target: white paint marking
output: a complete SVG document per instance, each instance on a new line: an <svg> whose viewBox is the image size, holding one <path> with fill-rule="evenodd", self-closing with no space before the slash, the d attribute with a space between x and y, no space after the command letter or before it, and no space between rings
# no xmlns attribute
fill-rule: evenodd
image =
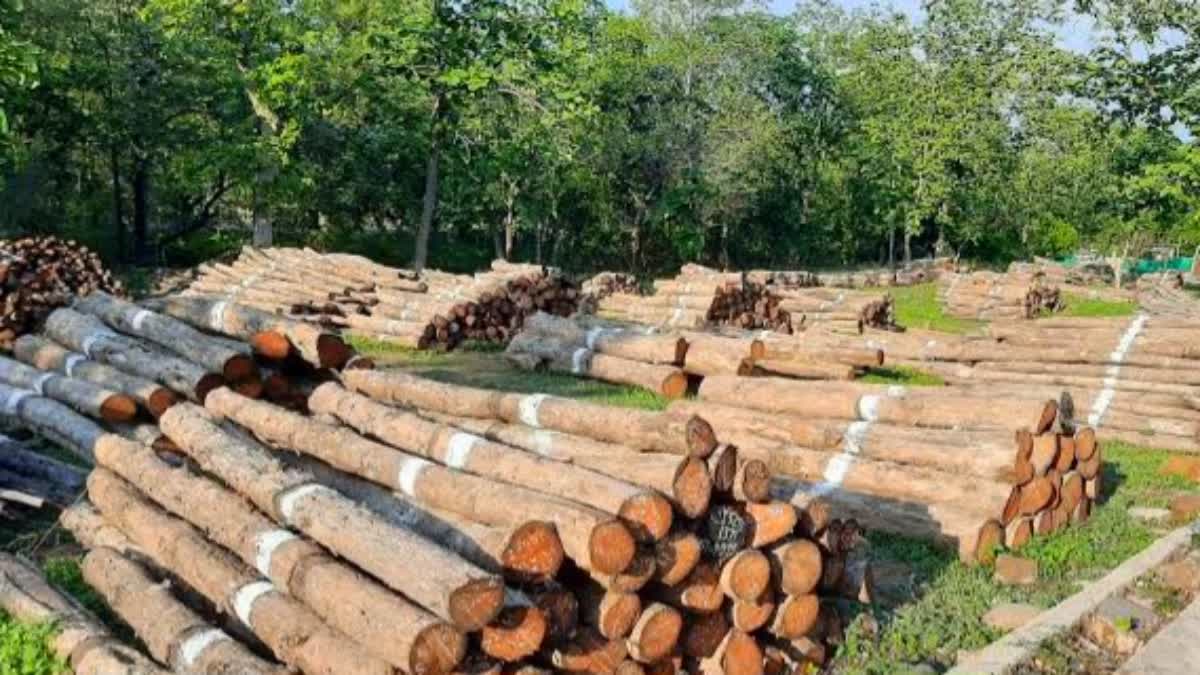
<svg viewBox="0 0 1200 675"><path fill-rule="evenodd" d="M141 332L143 329L143 324L147 318L153 316L153 313L145 309L140 309L133 317L130 323L134 331Z"/></svg>
<svg viewBox="0 0 1200 675"><path fill-rule="evenodd" d="M585 340L586 348L589 350L594 350L598 339L605 333L605 329L599 327L595 327L587 331Z"/></svg>
<svg viewBox="0 0 1200 675"><path fill-rule="evenodd" d="M869 394L860 397L858 401L857 410L860 420L870 421L874 421L878 420L880 402L881 397L877 395Z"/></svg>
<svg viewBox="0 0 1200 675"><path fill-rule="evenodd" d="M551 457L556 455L555 448L555 432L550 431L538 430L533 433L533 450L536 454L547 457Z"/></svg>
<svg viewBox="0 0 1200 675"><path fill-rule="evenodd" d="M286 543L298 539L292 532L281 529L273 529L258 534L255 541L256 553L255 567L262 575L269 577L272 559L277 548Z"/></svg>
<svg viewBox="0 0 1200 675"><path fill-rule="evenodd" d="M521 423L531 427L540 428L539 413L539 409L542 404L549 396L546 394L534 394L521 399L518 405L518 416Z"/></svg>
<svg viewBox="0 0 1200 675"><path fill-rule="evenodd" d="M74 377L74 370L80 363L86 361L86 356L79 354L70 354L65 358L64 369L68 377Z"/></svg>
<svg viewBox="0 0 1200 675"><path fill-rule="evenodd" d="M572 373L576 374L580 374L586 371L585 365L590 353L588 349L584 347L575 350L572 355Z"/></svg>
<svg viewBox="0 0 1200 675"><path fill-rule="evenodd" d="M245 626L253 628L250 619L255 602L264 595L275 590L274 586L266 581L256 581L245 585L236 592L234 602L235 613Z"/></svg>
<svg viewBox="0 0 1200 675"><path fill-rule="evenodd" d="M209 322L210 328L221 333L225 331L225 324L224 315L229 303L226 301L219 301L210 308L209 317Z"/></svg>
<svg viewBox="0 0 1200 675"><path fill-rule="evenodd" d="M19 404L26 398L34 394L32 392L23 390L16 390L7 397L4 404L4 410L7 415L16 415Z"/></svg>
<svg viewBox="0 0 1200 675"><path fill-rule="evenodd" d="M42 373L34 382L32 388L37 394L43 396L45 395L44 388L45 384L52 378L56 377L56 373Z"/></svg>
<svg viewBox="0 0 1200 675"><path fill-rule="evenodd" d="M1095 399L1087 419L1088 425L1098 429L1101 425L1115 396L1121 367L1127 356L1148 320L1148 314L1139 314L1133 320L1119 341L1115 350L1110 354L1109 358L1112 363L1105 371L1106 376L1103 383L1103 389Z"/></svg>
<svg viewBox="0 0 1200 675"><path fill-rule="evenodd" d="M183 668L193 668L200 657L212 644L232 639L220 629L210 628L193 634L184 641L179 649Z"/></svg>
<svg viewBox="0 0 1200 675"><path fill-rule="evenodd" d="M279 500L279 510L285 521L291 522L294 510L298 501L319 492L324 491L333 493L333 491L325 486L313 483L307 483L287 490Z"/></svg>
<svg viewBox="0 0 1200 675"><path fill-rule="evenodd" d="M401 465L398 475L399 486L402 492L411 497L415 497L416 485L417 481L424 470L428 467L433 465L428 461L420 458L411 457L413 458L406 458Z"/></svg>
<svg viewBox="0 0 1200 675"><path fill-rule="evenodd" d="M457 432L452 435L449 441L445 462L447 466L456 469L464 469L469 461L474 445L484 439L469 433Z"/></svg>

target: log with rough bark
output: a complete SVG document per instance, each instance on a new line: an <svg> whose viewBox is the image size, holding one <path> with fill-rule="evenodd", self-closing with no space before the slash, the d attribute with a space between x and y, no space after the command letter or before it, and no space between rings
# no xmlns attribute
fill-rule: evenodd
<svg viewBox="0 0 1200 675"><path fill-rule="evenodd" d="M24 335L14 343L13 352L18 360L42 370L60 372L72 378L92 383L102 388L120 392L132 397L155 418L180 399L174 392L152 380L134 375L89 359L82 354L67 349L41 336Z"/></svg>
<svg viewBox="0 0 1200 675"><path fill-rule="evenodd" d="M84 580L102 596L118 616L132 628L155 659L179 671L212 672L235 672L247 675L283 674L284 667L264 661L221 630L212 626L176 598L168 587L152 577L144 567L111 549L95 548L88 553L81 566Z"/></svg>
<svg viewBox="0 0 1200 675"><path fill-rule="evenodd" d="M47 336L62 345L98 361L135 375L156 381L192 400L201 401L208 392L225 383L222 375L208 371L192 361L170 355L139 340L114 332L95 317L64 308L55 311L46 319L45 332Z"/></svg>
<svg viewBox="0 0 1200 675"><path fill-rule="evenodd" d="M94 463L92 449L97 439L105 433L98 424L60 403L27 390L14 388L0 383L0 417L10 418L29 429L65 448L89 465Z"/></svg>
<svg viewBox="0 0 1200 675"><path fill-rule="evenodd" d="M678 335L666 334L647 334L613 324L608 325L589 323L578 318L563 318L540 312L531 316L526 320L523 332L557 338L564 344L583 347L595 352L634 361L667 365L682 365L688 347L686 339Z"/></svg>
<svg viewBox="0 0 1200 675"><path fill-rule="evenodd" d="M203 531L210 539L238 555L246 564L255 566L267 578L315 611L326 623L359 641L365 648L399 668L412 672L449 673L465 656L466 644L463 634L324 553L320 548L275 524L240 499L238 495L184 467L170 467L147 448L111 435L101 438L96 447L97 463L128 481L161 506ZM389 617L388 624L378 623L378 617Z"/></svg>
<svg viewBox="0 0 1200 675"><path fill-rule="evenodd" d="M506 356L511 363L527 370L549 370L553 372L567 373L619 384L637 386L668 398L679 398L686 392L688 381L683 371L673 366L651 364L591 351L587 347L563 342L556 338L526 331L513 338L506 350Z"/></svg>
<svg viewBox="0 0 1200 675"><path fill-rule="evenodd" d="M803 325L806 330L828 323L832 324L850 322L866 327L885 330L897 330L893 298L888 294L814 288L801 290L779 291L780 307L792 314L793 326Z"/></svg>
<svg viewBox="0 0 1200 675"><path fill-rule="evenodd" d="M1007 272L1002 274L993 272L975 272L970 274L944 274L939 279L939 296L948 314L962 318L990 320L1001 319L1027 319L1035 317L1044 312L1058 312L1064 307L1058 287L1049 284L1040 273Z"/></svg>
<svg viewBox="0 0 1200 675"><path fill-rule="evenodd" d="M138 411L137 402L130 396L106 389L87 381L66 377L54 371L46 371L0 356L0 381L14 388L31 391L68 405L81 413L93 418L107 422L129 422L135 418Z"/></svg>
<svg viewBox="0 0 1200 675"><path fill-rule="evenodd" d="M210 371L220 373L229 381L233 382L258 377L258 371L249 349L239 344L236 348L226 341L213 339L180 320L159 314L134 304L101 292L96 292L77 301L73 307L78 311L96 316L117 331L144 339L201 365Z"/></svg>
<svg viewBox="0 0 1200 675"><path fill-rule="evenodd" d="M0 433L0 485L14 486L10 479L18 479L20 488L61 506L68 506L82 493L86 478L85 471L76 467L53 459L30 449L23 444Z"/></svg>
<svg viewBox="0 0 1200 675"><path fill-rule="evenodd" d="M383 521L334 490L318 485L308 473L286 469L262 448L223 430L212 416L192 404L181 404L168 411L160 421L163 431L202 468L216 476L278 522L295 528L340 556L351 561L429 611L463 629L476 630L495 618L502 607L504 590L499 580L435 543Z"/></svg>
<svg viewBox="0 0 1200 675"><path fill-rule="evenodd" d="M7 614L25 622L56 625L57 631L49 644L57 655L69 663L73 672L79 675L167 675L167 671L161 668L140 652L116 639L103 624L75 601L57 590L32 566L9 553L0 553L0 606Z"/></svg>

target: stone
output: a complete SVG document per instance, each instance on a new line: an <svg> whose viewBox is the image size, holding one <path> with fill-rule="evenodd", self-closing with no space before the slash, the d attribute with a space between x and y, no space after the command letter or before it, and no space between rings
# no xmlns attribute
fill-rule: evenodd
<svg viewBox="0 0 1200 675"><path fill-rule="evenodd" d="M1200 562L1190 557L1179 561L1165 564L1157 570L1158 577L1162 584L1177 591L1192 592L1200 590Z"/></svg>
<svg viewBox="0 0 1200 675"><path fill-rule="evenodd" d="M1001 554L996 558L995 567L995 578L998 582L1008 585L1029 585L1035 583L1038 578L1038 565L1035 561L1007 554Z"/></svg>
<svg viewBox="0 0 1200 675"><path fill-rule="evenodd" d="M1121 596L1113 596L1104 600L1094 612L1084 619L1082 626L1084 636L1103 648L1118 654L1127 655L1136 652L1160 622L1160 618L1150 610Z"/></svg>
<svg viewBox="0 0 1200 675"><path fill-rule="evenodd" d="M1010 631L1017 629L1037 617L1043 610L1038 607L1021 603L1005 603L992 608L982 617L985 624L997 630Z"/></svg>
<svg viewBox="0 0 1200 675"><path fill-rule="evenodd" d="M1173 456L1162 467L1159 472L1161 475L1170 475L1179 476L1193 481L1200 482L1200 458L1187 456Z"/></svg>
<svg viewBox="0 0 1200 675"><path fill-rule="evenodd" d="M1181 494L1173 498L1169 505L1170 510L1176 519L1183 520L1190 520L1200 513L1200 494Z"/></svg>
<svg viewBox="0 0 1200 675"><path fill-rule="evenodd" d="M1167 509L1146 507L1130 507L1127 512L1132 517L1136 519L1149 522L1153 522L1165 520L1171 516L1171 511Z"/></svg>

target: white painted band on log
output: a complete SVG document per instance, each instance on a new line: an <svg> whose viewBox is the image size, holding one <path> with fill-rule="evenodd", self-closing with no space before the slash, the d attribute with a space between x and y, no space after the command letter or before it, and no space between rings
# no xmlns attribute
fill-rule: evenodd
<svg viewBox="0 0 1200 675"><path fill-rule="evenodd" d="M234 604L235 613L246 627L254 628L250 619L255 602L264 595L275 590L274 586L266 581L255 581L243 586L235 593Z"/></svg>
<svg viewBox="0 0 1200 675"><path fill-rule="evenodd" d="M600 327L595 327L586 332L585 343L587 350L594 350L598 339L605 333L605 329Z"/></svg>
<svg viewBox="0 0 1200 675"><path fill-rule="evenodd" d="M678 308L680 309L675 309L670 320L670 325L676 325L682 317L683 313L683 308Z"/></svg>
<svg viewBox="0 0 1200 675"><path fill-rule="evenodd" d="M180 653L181 665L185 668L193 668L200 657L210 646L219 642L232 639L226 634L217 628L210 628L195 633L188 637L180 646Z"/></svg>
<svg viewBox="0 0 1200 675"><path fill-rule="evenodd" d="M572 374L580 374L585 372L585 362L590 353L586 347L576 349L572 355Z"/></svg>
<svg viewBox="0 0 1200 675"><path fill-rule="evenodd" d="M145 309L140 309L133 317L130 323L134 331L142 331L142 325L147 318L153 315L153 313Z"/></svg>
<svg viewBox="0 0 1200 675"><path fill-rule="evenodd" d="M98 333L87 336L81 344L81 351L88 356L92 356L92 350L96 342L103 337L107 337L109 335L105 333Z"/></svg>
<svg viewBox="0 0 1200 675"><path fill-rule="evenodd" d="M1136 316L1120 339L1116 348L1109 357L1112 364L1107 368L1102 390L1095 399L1088 417L1088 425L1095 428L1099 428L1115 396L1121 366L1147 322L1148 315L1141 313Z"/></svg>
<svg viewBox="0 0 1200 675"><path fill-rule="evenodd" d="M86 357L80 354L71 354L66 357L64 364L64 371L68 377L74 377L74 368L80 363L86 360Z"/></svg>
<svg viewBox="0 0 1200 675"><path fill-rule="evenodd" d="M870 421L877 421L879 413L879 408L881 397L877 395L870 394L859 397L857 409L858 416L861 420Z"/></svg>
<svg viewBox="0 0 1200 675"><path fill-rule="evenodd" d="M534 452L542 456L551 456L555 454L555 432L541 430L533 432L533 437Z"/></svg>
<svg viewBox="0 0 1200 675"><path fill-rule="evenodd" d="M258 534L255 539L255 547L256 551L255 566L257 570L265 576L270 576L271 563L276 549L285 543L298 539L295 534L287 530L279 529L273 529Z"/></svg>
<svg viewBox="0 0 1200 675"><path fill-rule="evenodd" d="M22 390L15 390L6 399L3 407L6 414L11 415L15 415L20 402L33 394L33 392Z"/></svg>
<svg viewBox="0 0 1200 675"><path fill-rule="evenodd" d="M48 372L40 375L38 377L33 383L32 388L38 395L45 396L44 387L46 382L55 377L57 374Z"/></svg>
<svg viewBox="0 0 1200 675"><path fill-rule="evenodd" d="M901 385L889 385L886 391L887 396L891 398L904 398L908 392L907 388Z"/></svg>
<svg viewBox="0 0 1200 675"><path fill-rule="evenodd" d="M220 332L224 332L224 327L225 323L224 318L225 311L228 305L228 301L219 301L211 307L209 314L209 324L211 329Z"/></svg>
<svg viewBox="0 0 1200 675"><path fill-rule="evenodd" d="M464 469L469 461L474 445L484 439L469 433L463 432L457 432L452 435L449 441L445 462L449 467L457 469Z"/></svg>
<svg viewBox="0 0 1200 675"><path fill-rule="evenodd" d="M286 491L279 499L279 510L285 521L290 522L293 517L293 512L297 503L301 499L322 491L333 493L334 491L327 487L316 483L307 483L292 488Z"/></svg>
<svg viewBox="0 0 1200 675"><path fill-rule="evenodd" d="M415 497L416 485L417 481L424 470L432 464L426 460L419 458L411 457L413 458L406 458L402 463L398 472L398 481L401 491L405 494L411 497Z"/></svg>
<svg viewBox="0 0 1200 675"><path fill-rule="evenodd" d="M540 427L539 414L540 405L548 398L548 394L534 394L525 397L520 400L518 406L518 416L520 421L525 425L536 428Z"/></svg>

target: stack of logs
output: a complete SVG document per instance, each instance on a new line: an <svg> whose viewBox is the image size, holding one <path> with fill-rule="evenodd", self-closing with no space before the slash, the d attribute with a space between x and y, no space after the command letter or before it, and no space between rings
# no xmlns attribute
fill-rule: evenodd
<svg viewBox="0 0 1200 675"><path fill-rule="evenodd" d="M749 280L742 273L723 273L697 265L683 265L680 275L670 280L654 281L655 293L650 296L615 294L599 302L597 313L606 318L672 328L697 328L709 325L723 325L746 329L766 329L790 334L792 328L789 314L779 307L779 298L770 292L764 284Z"/></svg>
<svg viewBox="0 0 1200 675"><path fill-rule="evenodd" d="M56 308L68 304L73 297L99 290L119 295L124 293L121 283L104 266L98 255L86 247L74 241L48 236L0 241L0 348L8 349L15 338L38 329L47 316Z"/></svg>
<svg viewBox="0 0 1200 675"><path fill-rule="evenodd" d="M1137 298L1139 304L1144 311L1154 316L1169 319L1200 321L1200 298L1194 292L1181 287L1166 285L1156 285L1149 288L1143 288L1138 291Z"/></svg>
<svg viewBox="0 0 1200 675"><path fill-rule="evenodd" d="M49 435L97 465L87 480L88 500L67 508L61 521L88 549L83 576L140 638L152 658L167 668L193 672L282 673L285 667L321 673L579 672L583 673L784 672L826 661L829 646L841 640L843 602L870 602L872 583L867 561L851 556L862 530L819 507L805 510L771 498L771 474L764 462L744 457L696 415L618 409L542 395L509 394L438 383L397 373L345 369L337 382L315 380L306 405L313 417L221 387L186 392L149 424L150 414L112 420L89 359L49 343L36 352L63 362L58 372L7 364L11 384L0 385L0 414ZM184 318L194 335L163 314L138 309L127 323L99 300L83 307L101 313L109 327L92 332L86 351L134 381L141 372L117 354L157 349L151 338L184 337L196 357L238 344L197 330L212 327L202 314L181 311L196 299L174 299L158 305ZM76 666L83 675L100 675L125 649L83 618L45 602L39 614L24 611L15 595L38 585L0 583L0 604L22 616L69 618L83 636L98 639L97 666ZM163 672L132 651L128 663L146 664L138 673ZM63 640L62 652L75 658L79 640Z"/></svg>
<svg viewBox="0 0 1200 675"><path fill-rule="evenodd" d="M810 383L772 378L749 379L722 376L706 378L699 388L699 401L678 401L668 409L679 414L699 414L712 421L748 457L762 460L777 477L775 495L811 511L815 503L853 517L869 529L938 540L956 546L964 561L988 561L999 544L1018 549L1034 534L1045 534L1086 519L1101 490L1101 454L1094 431L1058 414L1057 402L950 388L910 388L841 383Z"/></svg>
<svg viewBox="0 0 1200 675"><path fill-rule="evenodd" d="M892 296L885 293L822 289L778 291L781 301L779 306L791 315L793 326L798 330L818 326L831 332L862 334L864 327L886 330L898 330Z"/></svg>
<svg viewBox="0 0 1200 675"><path fill-rule="evenodd" d="M697 386L703 377L711 375L777 375L803 379L849 380L883 364L882 352L877 349L812 349L800 335L790 336L768 331L753 332L730 328L701 331L659 331L649 327L616 323L587 316L564 318L538 313L528 319L523 330L511 341L505 357L518 368L566 373L614 383L641 387L667 398L678 398Z"/></svg>
<svg viewBox="0 0 1200 675"><path fill-rule="evenodd" d="M1064 307L1058 288L1046 282L1040 273L1009 272L1004 274L987 271L980 271L968 274L944 274L939 279L939 298L947 314L962 318L982 320L1027 319L1059 311Z"/></svg>
<svg viewBox="0 0 1200 675"><path fill-rule="evenodd" d="M605 271L598 273L582 283L581 290L584 295L599 300L616 293L629 294L636 294L640 292L640 286L636 275L626 273Z"/></svg>
<svg viewBox="0 0 1200 675"><path fill-rule="evenodd" d="M272 248L263 249L244 248L240 257L229 265L214 263L201 266L199 276L185 295L232 301L363 336L416 348L453 348L465 340L505 343L529 314L540 310L564 316L576 310L580 295L577 289L557 271L539 266L494 261L490 270L469 276L427 270L420 275L374 263L364 258L342 254L320 254L307 249Z"/></svg>

